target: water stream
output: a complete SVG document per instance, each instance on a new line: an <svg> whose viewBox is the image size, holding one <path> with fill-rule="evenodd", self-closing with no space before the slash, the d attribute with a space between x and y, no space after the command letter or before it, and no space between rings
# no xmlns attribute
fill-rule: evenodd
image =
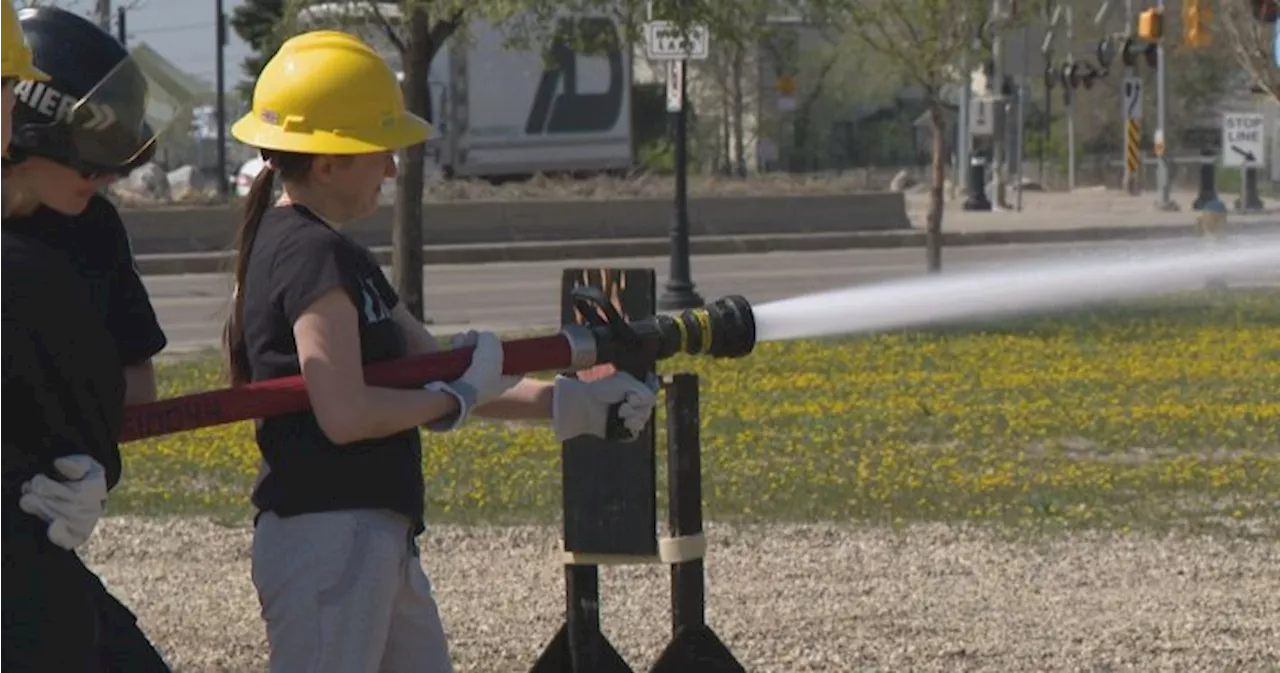
<svg viewBox="0 0 1280 673"><path fill-rule="evenodd" d="M1154 296L1195 287L1219 276L1280 270L1280 236L1239 238L1212 244L1202 240L1172 244L1143 243L1144 251L1081 254L1068 257L1035 259L995 268L982 268L934 275L869 284L764 303L754 308L759 342L861 333L962 322L995 317L1023 315L1087 306L1094 303Z"/></svg>

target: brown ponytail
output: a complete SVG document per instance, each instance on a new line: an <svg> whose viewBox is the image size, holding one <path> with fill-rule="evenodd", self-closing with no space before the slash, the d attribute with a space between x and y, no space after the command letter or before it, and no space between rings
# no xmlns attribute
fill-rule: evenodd
<svg viewBox="0 0 1280 673"><path fill-rule="evenodd" d="M245 215L236 239L236 254L234 268L234 286L233 307L224 329L224 346L231 385L241 385L251 381L252 375L243 328L244 286L250 254L264 216L272 202L277 172L285 183L304 180L311 165L313 155L263 150L262 157L267 165L255 178L246 200Z"/></svg>

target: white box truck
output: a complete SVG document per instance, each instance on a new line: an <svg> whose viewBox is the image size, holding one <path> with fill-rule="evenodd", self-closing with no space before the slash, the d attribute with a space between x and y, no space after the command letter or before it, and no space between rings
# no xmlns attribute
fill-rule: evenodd
<svg viewBox="0 0 1280 673"><path fill-rule="evenodd" d="M428 160L443 176L499 179L543 173L593 174L626 172L633 167L632 126L632 53L621 27L610 15L561 16L553 27L554 33L541 50L509 48L504 28L477 20L447 40L431 62L429 81L438 139L429 144ZM377 49L398 72L402 72L400 55L387 38L379 19L370 14L370 2L348 1L311 5L302 16L306 28L336 27L358 34ZM399 2L377 3L380 16L404 33ZM574 30L579 32L594 49L575 50Z"/></svg>

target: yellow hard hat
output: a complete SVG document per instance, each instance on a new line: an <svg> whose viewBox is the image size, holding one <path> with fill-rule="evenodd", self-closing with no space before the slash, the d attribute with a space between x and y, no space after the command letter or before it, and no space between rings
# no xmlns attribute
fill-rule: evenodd
<svg viewBox="0 0 1280 673"><path fill-rule="evenodd" d="M327 30L305 33L287 40L260 73L254 88L252 110L233 125L230 133L238 140L254 148L313 154L361 154L398 149L425 141L434 134L430 123L406 110L401 90L394 73L372 48L351 34Z"/></svg>
<svg viewBox="0 0 1280 673"><path fill-rule="evenodd" d="M10 0L0 0L3 5L3 20L0 49L3 61L2 65L3 77L14 77L24 80L47 81L49 76L34 66L32 52L25 41L16 10Z"/></svg>

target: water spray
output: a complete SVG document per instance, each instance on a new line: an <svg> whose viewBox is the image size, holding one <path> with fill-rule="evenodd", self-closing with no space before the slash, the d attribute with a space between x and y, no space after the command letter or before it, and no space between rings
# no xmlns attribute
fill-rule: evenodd
<svg viewBox="0 0 1280 673"><path fill-rule="evenodd" d="M1256 236L1205 246L1203 241L1162 244L1144 240L1142 253L1096 253L1065 258L1031 259L1008 265L862 285L766 303L754 308L759 342L870 333L907 328L920 328L1069 309L1111 301L1137 299L1195 287L1224 274L1280 271L1280 236Z"/></svg>
<svg viewBox="0 0 1280 673"><path fill-rule="evenodd" d="M752 353L756 342L756 326L751 306L741 296L727 296L703 308L627 322L599 289L581 286L573 291L573 302L587 324L564 326L557 335L503 341L504 375L525 375L539 372L578 371L606 363L620 366L636 359L663 360L679 354L703 355L715 358L740 358ZM236 387L171 398L127 408L121 442L125 442L242 421L305 411L311 408L302 375L260 381ZM457 379L469 367L473 346L373 364L365 367L366 382L373 386L410 389L432 382Z"/></svg>
<svg viewBox="0 0 1280 673"><path fill-rule="evenodd" d="M742 296L728 295L706 307L627 322L598 288L577 287L572 300L587 324L564 326L558 334L503 342L505 375L558 371L580 371L606 362L628 372L637 365L682 354L738 359L751 354L757 342L867 333L1074 307L1105 301L1162 294L1185 282L1200 282L1223 273L1275 271L1280 267L1280 237L1260 237L1204 248L1202 244L1165 250L1163 254L1085 259L1033 260L1013 267L899 280L774 301L753 308ZM122 439L127 441L307 410L310 404L301 375L257 382L243 386L173 398L127 408ZM375 386L406 389L461 376L470 364L472 348L464 348L365 366L366 382Z"/></svg>

